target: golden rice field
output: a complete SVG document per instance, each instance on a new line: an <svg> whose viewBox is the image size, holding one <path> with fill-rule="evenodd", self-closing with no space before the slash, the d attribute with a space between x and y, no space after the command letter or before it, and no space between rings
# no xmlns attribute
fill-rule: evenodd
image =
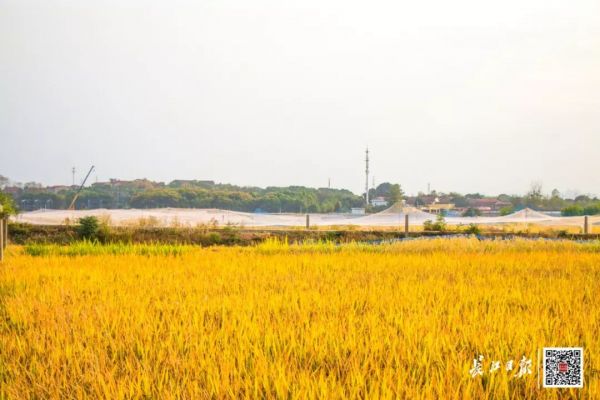
<svg viewBox="0 0 600 400"><path fill-rule="evenodd" d="M600 398L600 244L553 241L481 241L463 238L422 240L383 245L286 244L271 241L255 247L232 247L106 246L80 245L77 251L59 247L10 247L4 264L0 265L0 399L146 398L161 399L245 398L328 399L353 398L447 399L521 399ZM585 385L583 389L538 389L538 349L545 346L584 346ZM472 358L484 355L484 375L471 378ZM532 373L516 378L522 356L532 360ZM488 371L492 360L502 361L502 368L494 373ZM516 369L507 372L503 364L513 359Z"/></svg>

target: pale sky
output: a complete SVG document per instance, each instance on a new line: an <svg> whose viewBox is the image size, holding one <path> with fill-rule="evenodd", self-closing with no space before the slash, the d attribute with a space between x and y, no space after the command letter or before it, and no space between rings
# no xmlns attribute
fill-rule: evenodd
<svg viewBox="0 0 600 400"><path fill-rule="evenodd" d="M333 187L347 188L359 194L364 188L364 148L369 145L376 182L399 182L409 194L431 187L440 191L481 192L490 194L526 192L532 181L541 181L547 193L552 189L600 194L600 0L420 1L278 0L152 1L104 1L0 0L0 173L18 181L40 181L47 184L70 184L72 166L77 166L79 180L92 163L98 168L92 180L147 178L155 180L206 179L242 185L286 185L326 186L329 177Z"/></svg>

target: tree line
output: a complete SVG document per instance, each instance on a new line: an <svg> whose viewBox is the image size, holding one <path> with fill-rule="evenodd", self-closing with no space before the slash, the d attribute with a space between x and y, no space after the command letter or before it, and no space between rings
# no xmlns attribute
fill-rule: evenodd
<svg viewBox="0 0 600 400"><path fill-rule="evenodd" d="M222 184L204 180L175 180L167 184L143 179L123 181L113 179L109 182L94 183L81 192L75 204L77 209L112 208L215 208L247 212L289 213L308 212L312 213L349 212L352 207L365 207L364 194L357 195L346 189L312 188L299 186L259 188ZM545 196L540 184L532 184L531 189L524 195L513 195L501 194L493 198L508 204L500 210L500 214L508 214L526 207L542 211L560 211L565 216L600 214L600 199L583 194L571 199L565 198L555 189ZM77 191L75 186L44 187L40 184L32 182L22 185L9 186L9 180L0 175L0 186L14 201L15 207L25 212L42 208L55 209L64 209L68 207ZM377 212L398 201L405 199L409 205L423 206L436 199L441 203L452 203L458 208L466 209L467 215L477 215L477 210L471 207L474 199L490 198L478 193L462 194L454 192L446 193L439 192L421 193L411 197L406 197L400 185L385 182L369 190L369 198L383 197L390 204L378 207L368 206L367 212Z"/></svg>
<svg viewBox="0 0 600 400"><path fill-rule="evenodd" d="M347 190L341 189L320 188L316 189L299 186L258 188L215 183L210 181L174 181L168 184L146 180L124 181L113 181L105 183L96 183L82 190L75 203L76 209L106 208L110 209L117 208L217 208L237 211L278 213L293 212L327 213L332 212L349 212L352 207L361 207L365 199ZM28 187L11 194L21 210L32 210L41 208L64 209L68 207L76 192L75 187L53 188Z"/></svg>

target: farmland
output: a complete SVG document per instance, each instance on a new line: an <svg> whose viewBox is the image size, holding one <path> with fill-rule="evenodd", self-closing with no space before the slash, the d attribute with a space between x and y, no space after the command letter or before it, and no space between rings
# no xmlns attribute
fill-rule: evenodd
<svg viewBox="0 0 600 400"><path fill-rule="evenodd" d="M480 241L474 238L436 238L380 245L320 243L291 244L275 239L250 247L200 247L171 245L100 245L96 244L11 246L0 269L0 398L326 398L439 398L462 399L497 398L599 398L600 320L600 243L514 239ZM585 389L538 389L538 349L550 346L583 346L585 359ZM483 355L483 375L472 376L473 359ZM518 377L521 358L533 360L531 372ZM501 361L503 367L491 374L490 362ZM512 359L516 368L507 372L505 364Z"/></svg>

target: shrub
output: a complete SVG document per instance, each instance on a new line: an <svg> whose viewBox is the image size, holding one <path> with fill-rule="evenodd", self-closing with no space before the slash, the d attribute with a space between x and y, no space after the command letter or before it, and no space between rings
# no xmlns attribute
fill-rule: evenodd
<svg viewBox="0 0 600 400"><path fill-rule="evenodd" d="M86 216L88 217L83 217L79 219L79 224L77 227L77 232L81 238L89 240L98 239L98 233L100 229L100 225L98 219L94 216Z"/></svg>
<svg viewBox="0 0 600 400"><path fill-rule="evenodd" d="M464 217L471 217L480 216L481 214L480 210L479 210L475 208L469 208L461 215Z"/></svg>
<svg viewBox="0 0 600 400"><path fill-rule="evenodd" d="M586 206L583 211L584 215L595 215L600 214L600 204L591 204L593 205Z"/></svg>
<svg viewBox="0 0 600 400"><path fill-rule="evenodd" d="M500 215L503 216L508 215L514 212L514 210L513 206L505 206L507 207L502 207L500 210Z"/></svg>
<svg viewBox="0 0 600 400"><path fill-rule="evenodd" d="M475 224L470 224L465 231L466 233L471 234L477 235L481 234L481 230L479 226Z"/></svg>
<svg viewBox="0 0 600 400"><path fill-rule="evenodd" d="M578 205L573 205L562 209L561 211L561 215L566 216L579 216L584 214L584 208Z"/></svg>
<svg viewBox="0 0 600 400"><path fill-rule="evenodd" d="M105 243L109 241L111 236L111 219L109 215L107 215L100 217L98 221L99 225L97 233L97 237L99 241Z"/></svg>
<svg viewBox="0 0 600 400"><path fill-rule="evenodd" d="M155 228L161 226L160 222L157 217L151 216L147 216L149 217L142 217L136 220L136 226L142 228Z"/></svg>
<svg viewBox="0 0 600 400"><path fill-rule="evenodd" d="M446 222L444 216L440 214L441 215L438 215L435 222L428 220L424 221L423 226L424 230L427 231L433 231L444 232L446 229Z"/></svg>
<svg viewBox="0 0 600 400"><path fill-rule="evenodd" d="M0 193L0 205L2 210L0 210L0 218L8 217L8 216L17 214L17 210L16 206L12 197L8 195L1 192Z"/></svg>
<svg viewBox="0 0 600 400"><path fill-rule="evenodd" d="M221 244L222 240L222 238L220 234L215 232L210 232L206 237L206 241L202 244L207 245L216 245Z"/></svg>

